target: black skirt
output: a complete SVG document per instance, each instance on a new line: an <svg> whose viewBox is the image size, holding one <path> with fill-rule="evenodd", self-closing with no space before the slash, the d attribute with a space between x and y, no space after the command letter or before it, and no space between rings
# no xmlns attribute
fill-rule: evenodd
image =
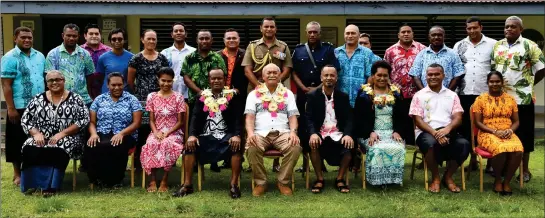
<svg viewBox="0 0 545 218"><path fill-rule="evenodd" d="M22 160L22 156L21 152L22 146L28 137L23 130L20 121L17 123L12 123L8 120L6 124L5 144L6 162L16 162L20 163ZM17 111L21 117L26 109L17 109Z"/></svg>
<svg viewBox="0 0 545 218"><path fill-rule="evenodd" d="M197 159L199 160L199 164L217 163L219 161L224 160L230 157L233 153L229 144L229 140L232 136L232 134L226 134L223 138L218 140L211 135L205 136L199 136L199 145L197 149ZM241 152L243 146L241 145L241 149L237 152Z"/></svg>
<svg viewBox="0 0 545 218"><path fill-rule="evenodd" d="M99 185L111 186L121 184L124 178L128 159L128 151L135 146L136 140L130 135L125 136L123 139L122 144L115 146L115 147L111 145L111 138L115 135L111 134L103 134L99 133L100 141L95 147L88 147L86 151L87 152L84 158L87 168L87 172L89 180L91 183Z"/></svg>

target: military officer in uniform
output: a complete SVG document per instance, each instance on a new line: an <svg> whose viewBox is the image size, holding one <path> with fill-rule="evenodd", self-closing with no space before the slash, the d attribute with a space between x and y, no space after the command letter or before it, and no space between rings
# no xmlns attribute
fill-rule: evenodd
<svg viewBox="0 0 545 218"><path fill-rule="evenodd" d="M335 47L331 43L320 41L321 28L319 23L315 21L311 21L306 25L307 43L297 45L294 51L293 58L294 71L293 76L293 80L296 84L297 88L296 102L297 106L300 111L305 111L306 94L314 90L321 85L321 81L320 77L322 68L327 65L333 65L337 71L340 71L339 63L336 58L334 52ZM298 119L299 127L298 135L301 140L301 145L303 148L303 152L309 152L309 137L306 130L306 126L304 116L300 116ZM303 167L297 170L299 172L304 172L307 162L305 159Z"/></svg>

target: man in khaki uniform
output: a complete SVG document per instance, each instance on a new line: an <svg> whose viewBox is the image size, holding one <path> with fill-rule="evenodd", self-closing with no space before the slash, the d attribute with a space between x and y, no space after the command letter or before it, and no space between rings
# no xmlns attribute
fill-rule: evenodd
<svg viewBox="0 0 545 218"><path fill-rule="evenodd" d="M282 71L280 77L281 81L284 81L289 78L292 66L293 68L291 53L286 43L277 39L276 38L276 31L277 31L274 18L267 17L269 18L264 18L260 27L263 36L261 39L252 41L247 47L242 64L245 68L245 74L250 83L250 87L252 88L259 85L260 81L262 82L261 76L264 66L270 63L276 64Z"/></svg>

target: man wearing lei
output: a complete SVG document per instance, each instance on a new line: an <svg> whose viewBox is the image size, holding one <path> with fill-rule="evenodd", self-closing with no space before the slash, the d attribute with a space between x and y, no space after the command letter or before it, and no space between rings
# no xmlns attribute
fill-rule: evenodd
<svg viewBox="0 0 545 218"><path fill-rule="evenodd" d="M266 183L267 179L263 161L263 155L266 150L275 149L281 152L283 156L277 180L277 185L282 195L292 195L292 191L288 185L292 176L293 170L296 164L302 149L300 146L297 130L298 125L297 118L299 114L293 93L280 83L280 68L276 65L272 63L264 66L262 76L264 83L257 86L256 89L250 92L247 98L244 114L246 114L245 124L248 137L246 145L247 154L256 186L253 190L253 196L259 196L263 195L266 189Z"/></svg>
<svg viewBox="0 0 545 218"><path fill-rule="evenodd" d="M240 97L236 96L236 91L225 86L225 75L222 69L214 68L208 74L208 78L210 89L206 89L202 91L200 97L195 101L195 105L192 111L188 142L184 149L183 166L185 171L184 182L181 188L173 194L178 197L193 193L192 181L193 169L197 157L200 164L215 163L230 156L231 162L232 174L230 182L230 188L229 193L232 198L240 198L241 194L238 185L238 180L241 170L242 149L240 136L242 127L241 120L242 110Z"/></svg>

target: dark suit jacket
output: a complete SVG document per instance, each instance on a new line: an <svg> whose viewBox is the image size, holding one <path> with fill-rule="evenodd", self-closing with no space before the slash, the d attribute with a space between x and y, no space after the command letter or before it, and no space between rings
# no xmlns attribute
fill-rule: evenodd
<svg viewBox="0 0 545 218"><path fill-rule="evenodd" d="M231 133L235 136L240 136L242 128L242 124L241 123L243 118L242 113L242 104L240 101L244 96L236 95L230 100L226 110L222 112L222 116L225 121L227 125L227 129L226 133ZM208 113L203 111L204 103L197 99L196 99L193 110L192 109L191 122L189 132L189 136L198 136L202 134L204 129Z"/></svg>
<svg viewBox="0 0 545 218"><path fill-rule="evenodd" d="M232 75L231 82L231 86L239 90L239 95L244 96L248 95L247 94L248 84L249 83L244 71L244 66L241 65L245 54L245 50L239 48L237 52L236 58L235 61L235 66ZM219 51L216 52L221 55L227 68L228 68L228 57L223 54L223 49ZM228 73L227 71L226 74Z"/></svg>
<svg viewBox="0 0 545 218"><path fill-rule="evenodd" d="M373 103L369 96L370 95L366 95L362 96L363 90L360 89L358 92L355 104L355 114L354 125L355 136L358 138L362 138L367 139L374 130L375 118L375 112ZM393 125L393 131L401 135L402 133L403 124L401 122L405 120L400 118L407 116L408 112L404 112L401 104L402 96L400 91L398 95L394 95L395 98L395 102L393 106L393 115L392 119Z"/></svg>
<svg viewBox="0 0 545 218"><path fill-rule="evenodd" d="M321 86L314 91L307 94L307 102L305 115L307 123L307 129L309 136L316 133L316 134L320 135L320 128L322 127L325 117L326 112L325 105L325 97L322 92ZM333 94L334 108L335 114L337 121L337 128L345 135L352 136L352 131L353 127L352 120L352 109L350 105L348 95L336 89Z"/></svg>

